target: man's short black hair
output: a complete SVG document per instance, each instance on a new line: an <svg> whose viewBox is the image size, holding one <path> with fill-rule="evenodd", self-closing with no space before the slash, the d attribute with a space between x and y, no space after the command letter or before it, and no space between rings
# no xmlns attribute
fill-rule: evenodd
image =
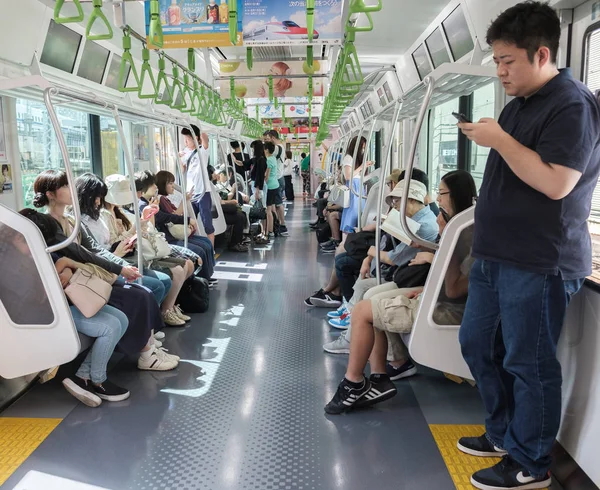
<svg viewBox="0 0 600 490"><path fill-rule="evenodd" d="M200 128L197 126L193 124L191 124L191 126L194 132L197 139L199 139L201 134ZM187 136L192 136L192 134L189 129L186 127L182 129L181 134Z"/></svg>
<svg viewBox="0 0 600 490"><path fill-rule="evenodd" d="M549 47L551 63L556 64L561 34L560 20L556 11L546 3L535 1L528 1L518 4L508 9L498 16L488 28L486 42L491 45L496 41L501 41L515 45L519 48L527 51L530 62L533 63L536 52L543 46Z"/></svg>
<svg viewBox="0 0 600 490"><path fill-rule="evenodd" d="M237 141L231 141L230 144L231 148L235 150L240 148L240 143Z"/></svg>
<svg viewBox="0 0 600 490"><path fill-rule="evenodd" d="M272 155L275 151L275 144L269 141L264 143L264 148Z"/></svg>
<svg viewBox="0 0 600 490"><path fill-rule="evenodd" d="M156 179L154 174L148 170L144 170L135 174L136 191L144 193L151 187L156 184Z"/></svg>

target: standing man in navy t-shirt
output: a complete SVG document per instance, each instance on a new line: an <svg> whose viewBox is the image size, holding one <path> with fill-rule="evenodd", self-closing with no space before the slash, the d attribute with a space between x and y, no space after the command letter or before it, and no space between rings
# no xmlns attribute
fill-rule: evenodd
<svg viewBox="0 0 600 490"><path fill-rule="evenodd" d="M476 209L473 256L477 259L470 274L469 295L460 333L462 352L478 385L488 415L485 434L477 438L462 438L457 445L460 450L475 456L507 456L495 466L475 473L470 482L479 489L524 489L545 488L549 483L550 453L559 428L561 413L561 367L555 354L568 303L591 272L591 241L587 226L592 196L599 174L600 107L592 93L567 70L558 70L556 65L561 29L559 18L552 8L540 2L525 2L506 10L490 25L486 41L492 46L499 78L509 95L515 97L505 108L498 121L486 118L474 124L462 122L459 127L468 138L479 145L491 148Z"/></svg>

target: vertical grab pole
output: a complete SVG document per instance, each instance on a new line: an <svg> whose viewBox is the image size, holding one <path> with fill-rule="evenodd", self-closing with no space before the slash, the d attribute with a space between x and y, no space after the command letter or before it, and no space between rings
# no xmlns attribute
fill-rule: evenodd
<svg viewBox="0 0 600 490"><path fill-rule="evenodd" d="M381 273L380 269L381 261L380 255L381 235L381 210L385 187L383 176L385 176L390 165L391 152L391 148L400 112L402 106L402 102L399 98L396 102L392 125L386 148L386 155L384 159L384 164L381 168L381 174L378 200L377 201L376 243L375 248L376 255L375 259L376 263L376 274L377 284L381 286ZM406 201L406 198L401 201Z"/></svg>
<svg viewBox="0 0 600 490"><path fill-rule="evenodd" d="M81 221L81 216L77 192L75 186L75 179L73 173L68 151L60 123L52 102L51 96L59 93L58 88L50 87L44 91L44 102L48 111L49 116L56 135L64 163L70 192L72 196L73 211L75 222L72 232L68 238L62 242L46 248L46 253L52 253L62 249L70 245L78 237Z"/></svg>
<svg viewBox="0 0 600 490"><path fill-rule="evenodd" d="M410 184L410 178L407 179L406 176L412 176L418 143L421 130L428 107L432 97L435 86L435 82L433 78L429 76L422 81L426 88L426 93L424 97L422 105L417 118L412 139L408 161L405 169L404 196L408 195ZM406 216L407 200L403 198L401 202L400 219L400 223L403 230L412 241L425 248L436 250L439 248L439 244L424 240L414 234L408 226Z"/></svg>
<svg viewBox="0 0 600 490"><path fill-rule="evenodd" d="M136 230L140 239L138 240L137 255L138 270L143 276L144 264L141 243L141 219L135 183L134 168L130 147L128 146L118 109L115 105L112 110L123 149L125 163L128 171L131 191L132 191L134 215ZM141 284L141 278L137 280Z"/></svg>
<svg viewBox="0 0 600 490"><path fill-rule="evenodd" d="M367 167L366 164L367 159L367 155L371 156L370 153L370 149L372 137L378 118L374 117L371 127L369 131L368 137L366 145L365 158L365 163L364 161L361 173L360 188L360 193L358 205L358 231L362 231L362 206L363 202L361 201L367 196L363 196L364 190L364 181L366 174ZM382 178L380 178L380 182L384 182Z"/></svg>
<svg viewBox="0 0 600 490"><path fill-rule="evenodd" d="M174 154L177 173L179 174L180 180L180 184L183 200L183 209L184 225L189 222L188 204L187 195L187 173L188 169L186 165L185 171L182 170L183 165L179 157L176 146L177 136L176 124L171 124L171 144ZM188 235L187 232L184 236L184 247L188 248Z"/></svg>

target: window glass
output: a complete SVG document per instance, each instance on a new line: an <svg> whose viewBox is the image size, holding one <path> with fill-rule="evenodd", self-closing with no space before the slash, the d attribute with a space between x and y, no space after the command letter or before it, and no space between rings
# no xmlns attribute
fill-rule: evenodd
<svg viewBox="0 0 600 490"><path fill-rule="evenodd" d="M0 301L12 322L17 325L51 325L54 321L54 314L46 294L45 289L25 236L8 225L0 224L0 254L4 263L8 263L12 266L3 269L3 273L0 276Z"/></svg>
<svg viewBox="0 0 600 490"><path fill-rule="evenodd" d="M459 100L458 98L435 107L430 112L428 164L428 174L431 187L436 193L441 177L447 173L458 168L458 130L455 119L451 112L458 112Z"/></svg>
<svg viewBox="0 0 600 490"><path fill-rule="evenodd" d="M16 99L17 123L17 132L20 156L24 202L26 207L30 207L34 196L33 184L37 175L45 169L64 168L64 164L56 136L50 121L45 105L40 102L23 99ZM56 109L69 153L69 158L74 172L76 176L92 171L92 164L90 156L90 146L88 114L70 109L59 105Z"/></svg>
<svg viewBox="0 0 600 490"><path fill-rule="evenodd" d="M106 176L119 173L123 174L122 167L120 163L122 159L116 123L114 119L110 117L106 117L100 116L100 122L102 149L102 162L103 176Z"/></svg>
<svg viewBox="0 0 600 490"><path fill-rule="evenodd" d="M459 5L442 24L444 30L446 34L451 51L455 61L459 60L474 49L474 43L461 7Z"/></svg>
<svg viewBox="0 0 600 490"><path fill-rule="evenodd" d="M134 163L145 162L149 162L149 153L150 149L149 145L148 126L136 124L132 124L133 144L133 155Z"/></svg>
<svg viewBox="0 0 600 490"><path fill-rule="evenodd" d="M600 29L589 33L585 52L586 54L586 61L584 81L592 91L600 90ZM593 270L592 275L589 279L600 284L600 179L593 194L592 201L591 214L588 222L592 240L593 257L592 264Z"/></svg>
<svg viewBox="0 0 600 490"><path fill-rule="evenodd" d="M430 62L424 43L413 52L412 56L418 72L420 79L423 80L432 71Z"/></svg>
<svg viewBox="0 0 600 490"><path fill-rule="evenodd" d="M119 86L119 80L120 68L122 60L121 56L114 54L113 55L112 59L105 83L107 87L118 90ZM125 80L125 87L127 84L128 78L132 67L128 64L126 69Z"/></svg>
<svg viewBox="0 0 600 490"><path fill-rule="evenodd" d="M491 83L474 91L472 102L473 109L472 120L476 122L483 118L493 118L495 115L495 84ZM472 142L471 153L470 171L474 179L478 189L481 185L486 164L490 149L479 146Z"/></svg>

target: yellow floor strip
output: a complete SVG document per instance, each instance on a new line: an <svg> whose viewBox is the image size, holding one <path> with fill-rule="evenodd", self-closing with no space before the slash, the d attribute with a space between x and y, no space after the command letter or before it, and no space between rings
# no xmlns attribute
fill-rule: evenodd
<svg viewBox="0 0 600 490"><path fill-rule="evenodd" d="M60 423L63 419L35 418L0 418L0 485L2 485L12 474L33 452L50 434Z"/></svg>
<svg viewBox="0 0 600 490"><path fill-rule="evenodd" d="M463 453L457 449L457 442L461 437L478 436L482 434L485 430L485 426L473 425L430 425L430 429L441 453L445 463L457 490L473 490L470 480L472 474L477 471L495 465L500 459L498 458L481 458L468 455Z"/></svg>

